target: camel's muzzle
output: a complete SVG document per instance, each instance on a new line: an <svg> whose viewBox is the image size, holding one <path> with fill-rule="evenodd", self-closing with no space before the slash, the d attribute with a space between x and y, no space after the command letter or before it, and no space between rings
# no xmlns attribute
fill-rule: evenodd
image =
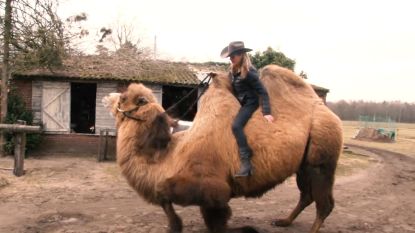
<svg viewBox="0 0 415 233"><path fill-rule="evenodd" d="M139 117L135 116L132 115L132 113L137 111L141 106L139 105L132 109L128 110L124 110L120 108L120 103L118 103L117 111L121 113L126 117L137 121L145 121L145 120Z"/></svg>

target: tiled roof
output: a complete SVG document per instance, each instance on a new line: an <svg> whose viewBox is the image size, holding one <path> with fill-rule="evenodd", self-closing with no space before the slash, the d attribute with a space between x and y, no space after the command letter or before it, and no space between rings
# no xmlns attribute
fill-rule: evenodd
<svg viewBox="0 0 415 233"><path fill-rule="evenodd" d="M137 81L147 83L178 85L197 85L199 82L194 71L193 71L185 64L165 61L136 59L125 56L116 55L110 56L101 56L92 55L88 56L81 56L65 59L61 68L48 69L46 68L34 68L15 71L13 74L16 78L23 77L38 78L42 77L57 78L93 80L116 80Z"/></svg>
<svg viewBox="0 0 415 233"><path fill-rule="evenodd" d="M329 89L319 86L312 84L311 85L315 91L320 91L321 92L328 93L329 91Z"/></svg>
<svg viewBox="0 0 415 233"><path fill-rule="evenodd" d="M207 62L203 63L188 63L189 68L197 72L202 72L200 73L207 72L227 72L229 69L229 64L225 63L213 62Z"/></svg>

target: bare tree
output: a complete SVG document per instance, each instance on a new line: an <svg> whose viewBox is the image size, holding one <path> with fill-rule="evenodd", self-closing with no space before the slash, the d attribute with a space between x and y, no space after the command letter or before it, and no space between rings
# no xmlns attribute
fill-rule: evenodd
<svg viewBox="0 0 415 233"><path fill-rule="evenodd" d="M342 100L335 102L329 102L327 103L330 109L331 109L343 120L359 120L359 116L369 116L371 119L382 118L388 119L389 118L394 121L398 122L415 123L415 103L409 103L398 101L385 101L381 102L365 101L361 100L357 101L346 101Z"/></svg>
<svg viewBox="0 0 415 233"><path fill-rule="evenodd" d="M11 7L12 0L6 0L5 5L4 27L3 30L3 64L1 84L1 109L0 122L4 124L7 114L7 98L9 74L10 74L9 69L9 46L11 38L11 31L12 5ZM4 134L0 131L0 156L4 156L4 148L5 138Z"/></svg>
<svg viewBox="0 0 415 233"><path fill-rule="evenodd" d="M129 56L133 56L142 59L147 59L151 57L151 52L149 48L142 45L142 41L137 32L135 27L131 24L122 24L118 22L113 28L107 28L105 27L101 28L100 32L102 35L99 41L100 42L108 41L115 52L115 54Z"/></svg>
<svg viewBox="0 0 415 233"><path fill-rule="evenodd" d="M69 30L71 25L75 22L86 20L86 14L81 14L64 22L57 15L58 0L0 0L0 6L4 7L4 13L0 12L0 31L2 34L0 41L3 45L3 50L1 54L3 64L1 88L1 107L0 122L4 122L7 117L7 96L9 76L15 70L32 66L50 68L62 65L62 61L66 54L70 51L71 47L70 41L75 37L87 34L86 30ZM4 137L0 136L0 154L3 151Z"/></svg>

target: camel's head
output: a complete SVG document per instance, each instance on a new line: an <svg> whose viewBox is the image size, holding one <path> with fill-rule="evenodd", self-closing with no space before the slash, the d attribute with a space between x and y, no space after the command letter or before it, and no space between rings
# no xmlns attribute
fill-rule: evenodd
<svg viewBox="0 0 415 233"><path fill-rule="evenodd" d="M145 120L144 113L148 111L150 106L151 105L156 103L156 100L151 90L143 85L134 83L129 85L128 89L123 93L111 93L110 95L103 98L103 103L117 119L117 121L122 121L126 117L131 116L129 117Z"/></svg>
<svg viewBox="0 0 415 233"><path fill-rule="evenodd" d="M215 88L224 89L228 89L226 90L232 91L231 81L230 74L231 73L225 73L221 72L219 73L211 73L212 79L212 83Z"/></svg>
<svg viewBox="0 0 415 233"><path fill-rule="evenodd" d="M112 93L108 96L104 97L103 102L106 107L110 109L111 113L115 116L118 128L124 123L129 123L128 128L131 129L131 123L141 129L139 133L140 143L139 147L148 152L166 148L171 138L170 127L175 125L175 121L168 116L157 102L155 97L150 89L141 84L130 84L127 90L123 93Z"/></svg>

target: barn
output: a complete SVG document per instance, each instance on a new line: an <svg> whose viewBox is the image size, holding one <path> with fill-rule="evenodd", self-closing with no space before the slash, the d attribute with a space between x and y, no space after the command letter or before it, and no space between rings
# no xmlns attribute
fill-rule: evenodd
<svg viewBox="0 0 415 233"><path fill-rule="evenodd" d="M18 70L12 74L12 85L23 99L26 104L27 109L32 111L34 115L34 122L43 126L44 133L43 142L39 149L43 153L65 153L96 154L99 146L99 133L106 129L115 129L114 120L101 103L103 97L112 92L122 92L131 82L140 82L151 88L154 92L159 103L161 103L166 109L199 84L196 74L185 64L162 61L142 60L119 56L80 56L66 59L63 66L57 69L37 68ZM196 106L184 119L191 120L196 112ZM189 103L184 103L176 110L179 112L188 107ZM196 92L189 101L198 97Z"/></svg>
<svg viewBox="0 0 415 233"><path fill-rule="evenodd" d="M319 86L312 84L311 85L318 96L322 99L325 104L326 104L326 102L327 94L329 93L329 89Z"/></svg>

